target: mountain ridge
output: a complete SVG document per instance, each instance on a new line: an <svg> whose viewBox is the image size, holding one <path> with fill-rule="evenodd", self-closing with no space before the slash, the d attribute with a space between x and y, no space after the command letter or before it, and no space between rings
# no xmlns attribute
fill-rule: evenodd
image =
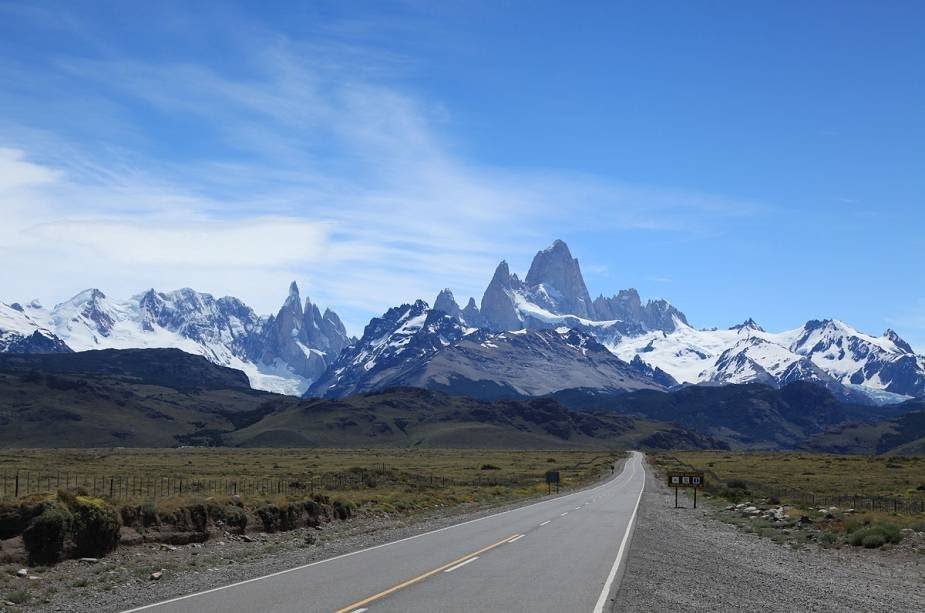
<svg viewBox="0 0 925 613"><path fill-rule="evenodd" d="M400 334L396 341L412 342L430 358L473 371L473 363L462 359L461 345L478 337L569 328L590 337L654 385L762 383L778 388L798 380L816 381L845 401L878 404L925 396L925 359L892 329L877 337L865 334L836 319L811 319L799 328L770 334L751 318L726 330L695 329L681 311L663 299L643 301L635 289L623 289L610 298L600 295L592 301L579 264L564 241L558 240L535 256L523 281L501 259L478 304L473 297L461 308L449 288L437 294L432 311L444 313L459 325L443 322L430 340L395 330L381 334ZM101 290L89 289L49 310L37 303L0 305L0 352L61 352L102 348L175 347L245 371L253 387L299 396L320 381L349 378L377 383L363 372L350 374L351 364L340 359L344 351L354 351L362 339L351 339L335 311L322 310L292 284L282 307L273 315L260 316L236 297L217 298L187 288L170 292L149 290L124 301L110 300ZM460 381L477 393L497 395L525 390L521 383L510 388L479 384L470 374L446 372L439 377L451 390ZM524 354L510 353L511 363L529 365L535 377L547 377L529 352L540 350L523 345ZM393 382L410 384L416 381L410 371ZM613 387L601 380L601 390ZM510 336L498 337L509 345Z"/></svg>

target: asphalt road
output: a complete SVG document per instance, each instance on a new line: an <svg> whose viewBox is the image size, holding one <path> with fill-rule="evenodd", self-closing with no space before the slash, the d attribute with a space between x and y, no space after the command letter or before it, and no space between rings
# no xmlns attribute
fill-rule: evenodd
<svg viewBox="0 0 925 613"><path fill-rule="evenodd" d="M620 473L601 486L337 557L255 579L135 609L152 613L335 612L339 613L433 611L542 611L597 612L610 610L610 597L618 585L645 479L641 454L634 452Z"/></svg>

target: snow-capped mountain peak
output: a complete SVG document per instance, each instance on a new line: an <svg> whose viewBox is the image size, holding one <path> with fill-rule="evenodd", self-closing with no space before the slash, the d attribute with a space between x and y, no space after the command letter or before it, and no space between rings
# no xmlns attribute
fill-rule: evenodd
<svg viewBox="0 0 925 613"><path fill-rule="evenodd" d="M247 373L253 387L297 395L302 393L327 367L349 340L342 322L333 311L327 310L324 315L308 300L303 312L297 284L293 282L283 306L275 317L262 318L239 299L232 297L219 298L187 288L166 292L150 289L127 300L113 300L97 289L88 289L48 311L35 301L17 310L4 304L0 311L0 351L79 351L108 348L178 348L189 353L199 354L218 364L239 369Z"/></svg>
<svg viewBox="0 0 925 613"><path fill-rule="evenodd" d="M765 330L750 317L740 324L731 327L730 330L744 331L753 332L765 332Z"/></svg>

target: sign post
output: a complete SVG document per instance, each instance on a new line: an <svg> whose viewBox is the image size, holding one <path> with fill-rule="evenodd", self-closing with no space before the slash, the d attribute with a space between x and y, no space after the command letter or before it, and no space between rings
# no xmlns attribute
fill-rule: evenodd
<svg viewBox="0 0 925 613"><path fill-rule="evenodd" d="M547 485L548 493L551 493L553 484L555 485L556 493L559 493L559 489L560 479L559 471L554 470L546 471L546 481Z"/></svg>
<svg viewBox="0 0 925 613"><path fill-rule="evenodd" d="M678 488L690 488L694 490L693 499L693 507L697 509L697 490L704 486L704 473L695 471L688 471L684 472L668 472L668 483L669 487L673 487L675 491L675 508L678 508Z"/></svg>

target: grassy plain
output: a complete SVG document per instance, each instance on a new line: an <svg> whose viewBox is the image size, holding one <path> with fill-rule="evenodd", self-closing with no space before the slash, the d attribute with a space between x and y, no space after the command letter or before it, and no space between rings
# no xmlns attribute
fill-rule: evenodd
<svg viewBox="0 0 925 613"><path fill-rule="evenodd" d="M798 547L815 541L825 547L849 545L872 548L899 543L904 537L903 528L925 532L925 457L897 457L841 455L803 453L699 452L678 452L653 456L652 461L661 471L691 469L705 471L706 493L723 502L717 509L719 518L750 532ZM764 510L782 504L786 506L788 519L775 523L763 517L745 516L737 510L720 511L727 503L747 502Z"/></svg>
<svg viewBox="0 0 925 613"><path fill-rule="evenodd" d="M27 474L32 481L56 483L56 479L78 479L81 484L106 481L114 475L145 480L170 478L174 482L224 482L265 479L304 484L314 478L321 485L314 491L354 503L359 510L406 511L467 503L497 502L534 496L546 492L544 477L547 470L559 470L563 488L575 487L590 483L609 471L609 465L622 453L610 451L569 450L542 451L453 449L269 449L182 448L178 449L25 449L0 451L0 479L6 478L8 498L10 474ZM278 492L274 489L270 491L237 490L246 498L273 498ZM130 493L128 498L151 499L150 488Z"/></svg>
<svg viewBox="0 0 925 613"><path fill-rule="evenodd" d="M724 483L736 480L759 486L753 489L769 492L794 490L813 493L819 496L907 497L912 496L925 496L925 457L896 457L795 453L722 452L678 452L669 455L683 463L708 472L707 476ZM672 461L668 456L661 456L666 465Z"/></svg>

